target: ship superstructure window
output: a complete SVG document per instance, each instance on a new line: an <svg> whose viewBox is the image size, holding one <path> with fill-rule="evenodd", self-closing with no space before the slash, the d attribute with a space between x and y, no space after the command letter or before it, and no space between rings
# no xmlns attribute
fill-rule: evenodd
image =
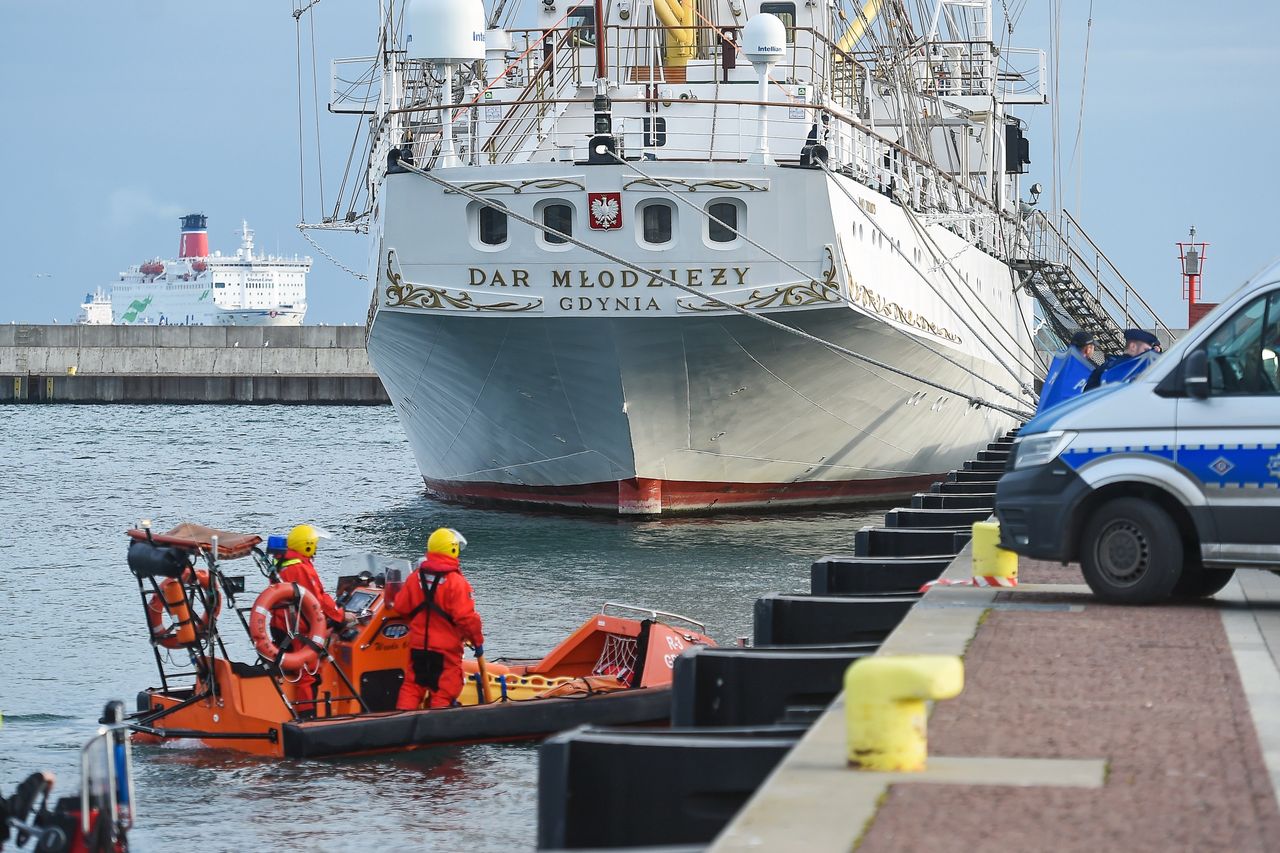
<svg viewBox="0 0 1280 853"><path fill-rule="evenodd" d="M665 245L673 241L674 209L669 203L660 201L643 203L640 209L641 231L641 238L644 243L653 246Z"/></svg>
<svg viewBox="0 0 1280 853"><path fill-rule="evenodd" d="M573 30L573 42L579 46L595 46L595 8L590 5L580 5L572 8L566 16L566 26Z"/></svg>
<svg viewBox="0 0 1280 853"><path fill-rule="evenodd" d="M736 242L744 226L745 212L739 202L732 200L716 200L707 205L707 238L711 243L720 244L728 244Z"/></svg>
<svg viewBox="0 0 1280 853"><path fill-rule="evenodd" d="M560 202L551 202L542 206L541 217L543 224L548 228L553 229L571 237L573 233L573 209L569 204ZM544 231L542 236L545 243L557 246L567 244L567 239Z"/></svg>
<svg viewBox="0 0 1280 853"><path fill-rule="evenodd" d="M500 208L485 205L480 208L478 213L479 233L479 241L487 246L496 247L504 245L508 242L508 217L506 212Z"/></svg>
<svg viewBox="0 0 1280 853"><path fill-rule="evenodd" d="M773 14L779 18L786 28L786 40L788 44L793 44L795 40L796 10L796 4L791 2L767 2L761 4L760 9L761 13Z"/></svg>
<svg viewBox="0 0 1280 853"><path fill-rule="evenodd" d="M645 147L661 147L666 145L667 139L666 117L653 117L645 116L642 121L643 143Z"/></svg>

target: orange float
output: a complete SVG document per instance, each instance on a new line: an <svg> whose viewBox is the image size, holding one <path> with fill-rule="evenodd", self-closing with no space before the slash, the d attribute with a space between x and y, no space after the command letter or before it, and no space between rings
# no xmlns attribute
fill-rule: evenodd
<svg viewBox="0 0 1280 853"><path fill-rule="evenodd" d="M192 569L186 569L181 579L169 578L160 584L158 594L151 597L146 609L149 628L153 641L166 648L175 649L189 646L195 643L199 635L207 631L210 615L207 611L204 615L192 618L190 603L184 584L192 583ZM208 570L194 570L195 581L205 592L207 602L210 580ZM216 620L221 608L220 598L215 604L212 616ZM173 622L167 625L163 617L168 612Z"/></svg>

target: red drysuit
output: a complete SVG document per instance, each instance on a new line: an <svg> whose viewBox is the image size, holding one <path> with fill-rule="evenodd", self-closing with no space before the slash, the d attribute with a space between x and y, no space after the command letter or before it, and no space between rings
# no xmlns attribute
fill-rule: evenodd
<svg viewBox="0 0 1280 853"><path fill-rule="evenodd" d="M336 622L342 622L345 614L330 595L326 592L310 557L294 551L288 550L281 564L279 575L281 582L298 584L316 597L326 617ZM318 675L304 671L298 680L294 703L299 712L314 713L316 686L319 680ZM282 608L272 613L271 632L276 642L280 642L286 631L286 614ZM313 634L312 627L306 621L305 617L300 615L297 632L300 636ZM293 649L301 647L300 641L294 641Z"/></svg>
<svg viewBox="0 0 1280 853"><path fill-rule="evenodd" d="M393 602L394 609L401 614L414 613L410 622L410 648L420 654L423 649L443 656L437 685L419 683L412 661L407 668L397 703L397 710L414 710L420 707L425 693L430 690L430 708L449 707L462 691L463 680L461 665L464 640L477 648L483 645L482 622L474 607L472 587L461 572L457 558L432 553L420 564L418 572L407 579ZM424 583L428 591L434 586L433 600L437 608L425 605Z"/></svg>

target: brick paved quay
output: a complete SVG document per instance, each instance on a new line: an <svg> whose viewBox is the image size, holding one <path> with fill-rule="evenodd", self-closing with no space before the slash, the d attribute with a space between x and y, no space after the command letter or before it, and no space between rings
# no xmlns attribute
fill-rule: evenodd
<svg viewBox="0 0 1280 853"><path fill-rule="evenodd" d="M1280 818L1275 785L1280 775L1280 685L1275 659L1280 647L1280 578L1265 572L1240 572L1216 598L1141 608L1103 605L1085 587L1077 569L1023 559L1018 590L1005 592L957 589L933 590L903 623L906 636L892 638L885 651L928 651L967 610L971 637L964 652L966 686L960 697L936 704L929 722L930 768L956 757L1043 759L1050 779L1054 760L1103 760L1106 772L1091 785L1046 785L1043 778L988 784L955 784L898 775L875 786L852 779L862 773L843 767L843 709L839 701L721 837L715 850L764 849L891 851L1280 851Z"/></svg>

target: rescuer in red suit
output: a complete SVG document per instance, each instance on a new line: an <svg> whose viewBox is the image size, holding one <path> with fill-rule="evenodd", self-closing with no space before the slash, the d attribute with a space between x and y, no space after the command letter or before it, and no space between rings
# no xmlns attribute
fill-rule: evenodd
<svg viewBox="0 0 1280 853"><path fill-rule="evenodd" d="M397 710L413 710L426 707L435 708L449 707L461 693L463 683L462 658L464 641L472 646L477 658L483 654L482 622L474 607L472 587L460 571L459 556L467 541L455 529L439 528L429 537L426 556L415 575L407 579L394 601L394 609L408 618L410 623L410 660L397 702Z"/></svg>
<svg viewBox="0 0 1280 853"><path fill-rule="evenodd" d="M325 590L312 561L317 550L320 533L313 525L302 524L294 527L286 539L287 550L278 573L281 582L297 584L316 597L325 615L330 621L339 625L350 625L355 623L355 615L345 613ZM309 672L304 668L297 683L294 701L295 708L302 717L315 717L315 690L319 679L317 674ZM271 630L273 641L279 646L289 639L286 620L291 617L281 608L272 613ZM299 613L298 636L311 636L312 628ZM297 648L303 641L294 639L292 647Z"/></svg>

